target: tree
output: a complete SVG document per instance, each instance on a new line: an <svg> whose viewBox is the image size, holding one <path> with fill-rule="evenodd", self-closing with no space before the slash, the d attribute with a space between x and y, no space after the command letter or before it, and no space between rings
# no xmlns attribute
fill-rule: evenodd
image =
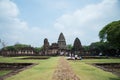
<svg viewBox="0 0 120 80"><path fill-rule="evenodd" d="M103 28L99 33L99 37L101 41L102 42L106 41L107 42L113 46L117 48L120 48L120 19L119 21L115 21L110 23Z"/></svg>
<svg viewBox="0 0 120 80"><path fill-rule="evenodd" d="M0 43L2 45L2 47L6 47L6 43L0 39ZM1 47L1 46L0 46Z"/></svg>
<svg viewBox="0 0 120 80"><path fill-rule="evenodd" d="M28 47L31 47L31 45L21 44L16 44L12 46L17 50Z"/></svg>
<svg viewBox="0 0 120 80"><path fill-rule="evenodd" d="M68 44L67 47L68 50L70 50L74 47L70 44Z"/></svg>
<svg viewBox="0 0 120 80"><path fill-rule="evenodd" d="M43 48L44 47L35 47L34 50L35 48L35 52L39 53Z"/></svg>
<svg viewBox="0 0 120 80"><path fill-rule="evenodd" d="M104 53L105 50L112 49L116 49L107 42L93 42L95 43L91 43L90 48L92 50L97 50L95 51L100 52Z"/></svg>
<svg viewBox="0 0 120 80"><path fill-rule="evenodd" d="M16 50L18 49L13 46L8 46L6 47L2 48L5 50L17 51Z"/></svg>
<svg viewBox="0 0 120 80"><path fill-rule="evenodd" d="M15 44L15 45L3 47L4 50L9 50L16 51L22 48L28 47L32 47L30 45L22 44Z"/></svg>
<svg viewBox="0 0 120 80"><path fill-rule="evenodd" d="M84 51L89 51L90 46L85 46L87 45L83 46Z"/></svg>

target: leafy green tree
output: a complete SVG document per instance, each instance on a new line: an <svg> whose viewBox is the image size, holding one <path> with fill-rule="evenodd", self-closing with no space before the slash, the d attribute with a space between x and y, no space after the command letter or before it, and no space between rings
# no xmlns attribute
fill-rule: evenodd
<svg viewBox="0 0 120 80"><path fill-rule="evenodd" d="M102 53L102 48L101 50L102 46L102 43L100 42L93 42L95 43L91 43L90 48L91 54L94 55L98 55L101 51Z"/></svg>
<svg viewBox="0 0 120 80"><path fill-rule="evenodd" d="M37 53L39 52L44 48L42 47L36 47L34 48Z"/></svg>
<svg viewBox="0 0 120 80"><path fill-rule="evenodd" d="M120 48L120 19L119 21L115 21L110 23L103 28L99 33L99 35L101 42L104 42L105 41L109 43L113 46L117 48Z"/></svg>
<svg viewBox="0 0 120 80"><path fill-rule="evenodd" d="M22 44L16 44L12 46L7 46L2 49L7 50L12 50L16 51L22 48L29 47L30 47L30 45Z"/></svg>
<svg viewBox="0 0 120 80"><path fill-rule="evenodd" d="M90 48L91 54L94 55L99 55L99 53L102 53L102 55L113 56L119 55L120 54L116 51L119 49L117 49L113 46L107 42L93 42L95 43L91 43Z"/></svg>
<svg viewBox="0 0 120 80"><path fill-rule="evenodd" d="M74 47L70 44L68 44L67 47L68 50L70 50Z"/></svg>
<svg viewBox="0 0 120 80"><path fill-rule="evenodd" d="M5 50L9 50L16 51L18 49L13 46L8 46L3 48Z"/></svg>
<svg viewBox="0 0 120 80"><path fill-rule="evenodd" d="M30 45L22 44L15 44L14 47L18 49L26 47L32 47Z"/></svg>
<svg viewBox="0 0 120 80"><path fill-rule="evenodd" d="M83 46L84 51L89 51L90 46Z"/></svg>

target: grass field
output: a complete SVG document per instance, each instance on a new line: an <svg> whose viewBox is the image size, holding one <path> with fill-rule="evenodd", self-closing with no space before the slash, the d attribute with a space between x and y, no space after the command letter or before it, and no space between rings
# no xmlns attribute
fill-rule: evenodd
<svg viewBox="0 0 120 80"><path fill-rule="evenodd" d="M27 60L26 60L19 59L24 57L11 57L13 58L9 57L4 57L6 58L0 57L0 62L8 62L6 63L10 62L8 63L15 62L20 62L25 63L23 62L27 63L25 62L30 63L35 63L39 64L29 69L27 69L23 71L18 74L6 79L7 80L51 80L52 79L52 75L56 68L58 59L60 58L56 57L53 57L48 59L42 60L37 59L39 60L32 60L34 59L30 60L31 59Z"/></svg>
<svg viewBox="0 0 120 80"><path fill-rule="evenodd" d="M12 71L10 70L0 70L0 76L2 76Z"/></svg>
<svg viewBox="0 0 120 80"><path fill-rule="evenodd" d="M6 79L7 80L52 80L52 77L55 70L57 66L58 62L58 61L60 57L51 57L48 59L41 60L37 59L31 59L25 60L20 58L25 58L23 57L1 57L0 55L0 62L13 63L17 62L22 63L37 63L38 65L31 67L33 68L27 69L13 76ZM120 59L84 59L82 60L72 61L68 61L70 64L73 70L77 75L80 79L81 80L120 80L120 78L117 76L109 72L104 71L89 64L96 63L120 63ZM0 72L1 73L6 73L4 72Z"/></svg>
<svg viewBox="0 0 120 80"><path fill-rule="evenodd" d="M120 59L84 59L86 60L76 61L69 61L69 62L72 67L72 68L78 76L79 76L80 80L120 80L120 77L117 76L109 72L104 71L89 64L98 63L120 63Z"/></svg>

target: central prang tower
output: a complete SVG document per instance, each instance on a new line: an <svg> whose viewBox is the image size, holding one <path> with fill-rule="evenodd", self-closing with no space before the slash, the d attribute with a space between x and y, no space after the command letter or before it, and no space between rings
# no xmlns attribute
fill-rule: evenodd
<svg viewBox="0 0 120 80"><path fill-rule="evenodd" d="M58 40L58 45L60 50L65 50L66 48L66 43L65 38L63 34L64 33L60 33Z"/></svg>

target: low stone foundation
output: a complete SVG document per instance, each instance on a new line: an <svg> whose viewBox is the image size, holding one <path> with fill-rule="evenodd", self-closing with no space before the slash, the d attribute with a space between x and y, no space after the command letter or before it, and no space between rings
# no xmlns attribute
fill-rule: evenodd
<svg viewBox="0 0 120 80"><path fill-rule="evenodd" d="M49 59L51 57L47 56L33 56L29 57L21 58L22 59Z"/></svg>
<svg viewBox="0 0 120 80"><path fill-rule="evenodd" d="M120 63L97 63L93 65L95 65L95 66L104 70L107 71L111 72L115 74L120 77Z"/></svg>
<svg viewBox="0 0 120 80"><path fill-rule="evenodd" d="M33 66L33 65L37 65L36 64L30 63L0 63L0 71L9 70L11 70L11 72L3 76L0 76L0 80L2 80L6 79L6 78L14 75L20 72L21 71L22 71Z"/></svg>

